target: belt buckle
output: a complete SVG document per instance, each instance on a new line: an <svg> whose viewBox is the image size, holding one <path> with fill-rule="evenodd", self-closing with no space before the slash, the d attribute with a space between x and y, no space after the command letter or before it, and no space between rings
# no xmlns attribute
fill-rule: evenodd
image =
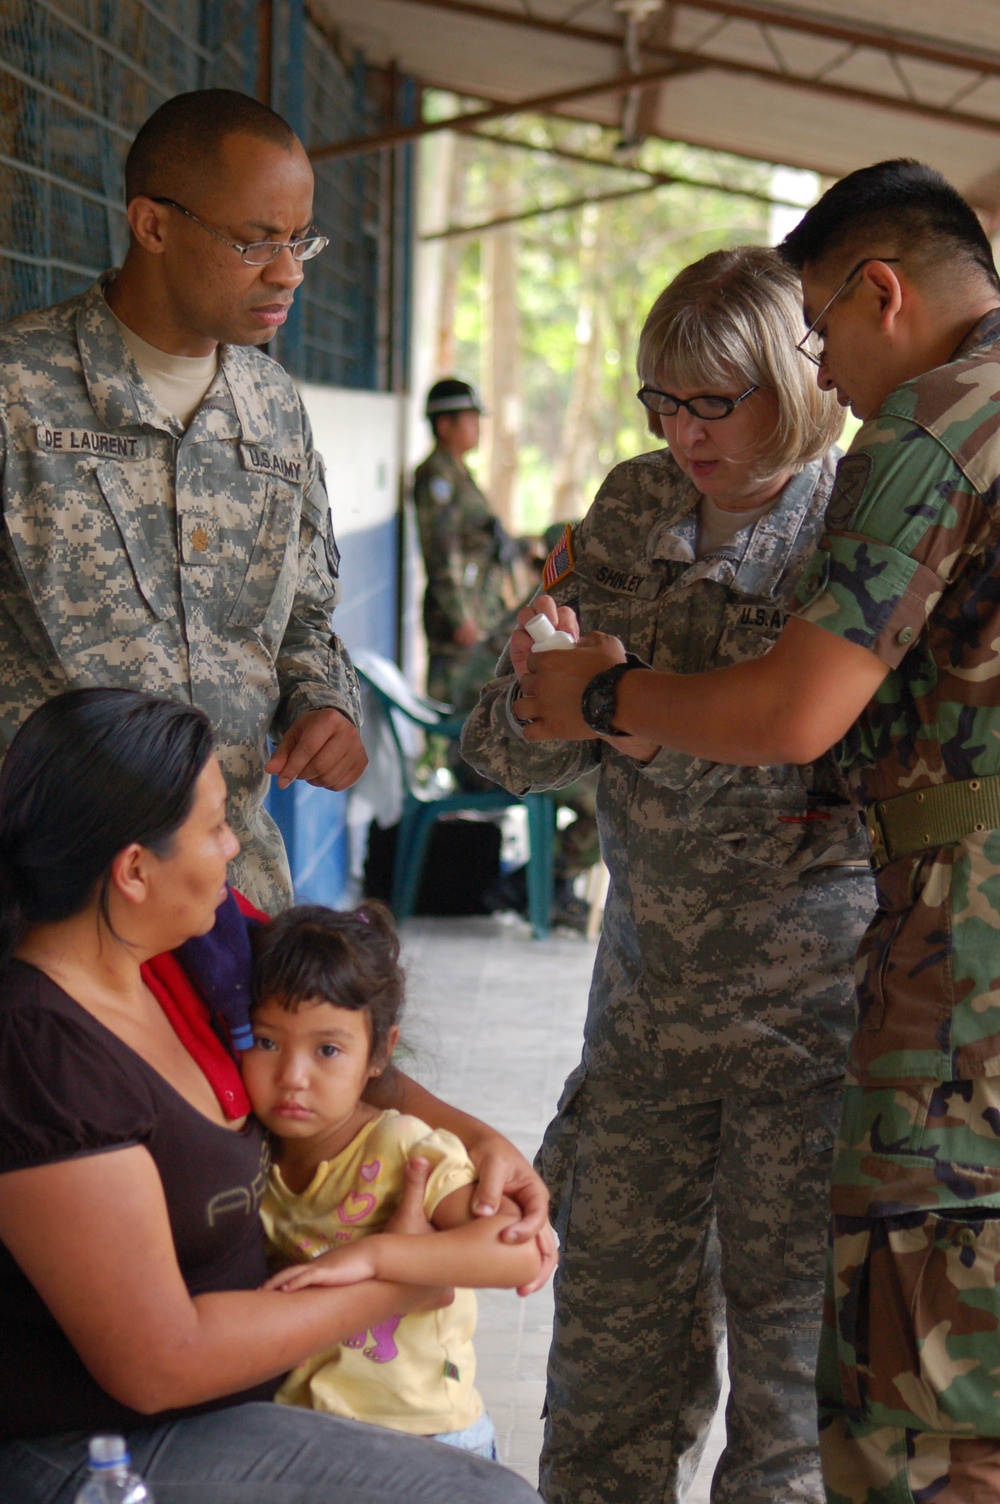
<svg viewBox="0 0 1000 1504"><path fill-rule="evenodd" d="M868 861L871 870L877 873L890 859L884 831L880 817L884 810L884 802L877 802L866 807L864 817L866 830L871 843L871 848Z"/></svg>

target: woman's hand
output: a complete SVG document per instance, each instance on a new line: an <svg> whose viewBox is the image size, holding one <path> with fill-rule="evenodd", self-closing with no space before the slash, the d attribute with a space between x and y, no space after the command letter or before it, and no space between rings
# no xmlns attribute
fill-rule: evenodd
<svg viewBox="0 0 1000 1504"><path fill-rule="evenodd" d="M597 739L597 734L586 725L581 715L581 697L586 686L595 675L625 660L625 646L616 638L600 632L592 632L582 637L573 651L535 655L521 677L521 697L513 702L512 710L519 720L526 722L525 736L528 741Z"/></svg>
<svg viewBox="0 0 1000 1504"><path fill-rule="evenodd" d="M525 1157L507 1139L480 1120L441 1100L393 1066L381 1076L369 1082L363 1098L373 1105L412 1114L433 1127L447 1129L463 1142L479 1174L471 1211L478 1217L490 1216L498 1211L504 1194L516 1205L519 1217L500 1233L503 1242L537 1241L541 1265L538 1275L517 1290L525 1296L539 1288L550 1276L557 1261L555 1236L548 1222L548 1190ZM572 653L541 655L545 657L572 657Z"/></svg>
<svg viewBox="0 0 1000 1504"><path fill-rule="evenodd" d="M514 671L520 683L529 665L529 657L534 644L532 638L525 629L527 621L540 614L547 616L555 629L566 631L575 639L579 639L579 625L576 615L569 607L558 606L551 596L538 595L529 605L518 611L518 627L512 635L509 644L509 653Z"/></svg>

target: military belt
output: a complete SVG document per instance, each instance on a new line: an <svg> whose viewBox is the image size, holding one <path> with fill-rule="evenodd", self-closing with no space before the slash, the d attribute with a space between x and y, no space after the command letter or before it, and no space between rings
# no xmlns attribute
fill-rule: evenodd
<svg viewBox="0 0 1000 1504"><path fill-rule="evenodd" d="M865 811L865 822L871 842L870 864L876 872L890 862L917 852L955 843L972 833L1000 828L1000 774L944 783L909 792L869 805Z"/></svg>

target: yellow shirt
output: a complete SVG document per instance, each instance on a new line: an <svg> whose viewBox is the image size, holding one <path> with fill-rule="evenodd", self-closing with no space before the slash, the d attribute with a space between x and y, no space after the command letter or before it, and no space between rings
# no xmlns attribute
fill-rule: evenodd
<svg viewBox="0 0 1000 1504"><path fill-rule="evenodd" d="M477 1313L474 1293L456 1289L454 1304L444 1309L393 1316L302 1363L287 1377L276 1398L280 1401L424 1436L456 1431L471 1425L482 1412L482 1400L474 1387L475 1363L472 1340ZM389 1110L367 1125L336 1158L320 1164L308 1188L295 1195L285 1186L279 1167L273 1167L261 1210L273 1266L309 1261L326 1250L382 1230L399 1202L405 1164L417 1151L432 1163L423 1206L429 1217L444 1197L477 1178L461 1141L445 1130L432 1130L421 1120Z"/></svg>

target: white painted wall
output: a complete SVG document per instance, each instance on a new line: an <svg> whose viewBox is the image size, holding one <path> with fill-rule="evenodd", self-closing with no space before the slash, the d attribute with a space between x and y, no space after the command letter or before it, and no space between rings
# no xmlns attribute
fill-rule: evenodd
<svg viewBox="0 0 1000 1504"><path fill-rule="evenodd" d="M302 383L298 387L313 427L316 447L324 459L335 534L341 537L382 524L395 515L398 509L403 427L403 400L399 395L350 390Z"/></svg>
<svg viewBox="0 0 1000 1504"><path fill-rule="evenodd" d="M404 460L408 399L395 394L375 393L301 383L297 384L314 431L315 444L324 461L335 535L341 540L353 533L383 525L397 514L401 495L406 501L408 516L406 557L402 562L405 582L401 647L402 665L411 682L423 686L426 675L426 650L422 624L421 607L425 581L409 496L413 461Z"/></svg>

